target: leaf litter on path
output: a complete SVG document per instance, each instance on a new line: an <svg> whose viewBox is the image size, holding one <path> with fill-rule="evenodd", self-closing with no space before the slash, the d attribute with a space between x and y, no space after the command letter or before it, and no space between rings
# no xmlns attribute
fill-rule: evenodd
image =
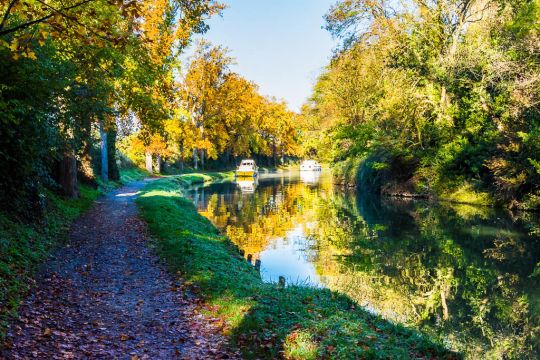
<svg viewBox="0 0 540 360"><path fill-rule="evenodd" d="M20 305L19 318L10 325L4 347L0 354L0 358L11 359L86 359L90 358L115 359L234 359L240 356L228 350L226 340L221 333L222 324L218 321L199 315L203 302L185 290L162 266L159 260L147 245L146 226L137 216L137 209L132 196L115 196L120 193L134 193L143 186L145 182L138 182L108 194L71 226L68 244L55 252L49 261L39 270L36 283L31 295Z"/></svg>

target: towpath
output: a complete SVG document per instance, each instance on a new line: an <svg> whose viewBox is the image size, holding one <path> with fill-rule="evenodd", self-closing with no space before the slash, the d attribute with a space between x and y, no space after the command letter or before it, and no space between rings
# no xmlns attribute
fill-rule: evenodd
<svg viewBox="0 0 540 360"><path fill-rule="evenodd" d="M143 359L225 359L238 357L225 350L226 339L221 335L218 320L205 317L200 313L201 302L182 289L181 283L165 270L159 260L148 245L148 238L145 224L137 216L137 208L134 202L138 192L146 183L140 180L110 193L98 200L90 210L71 226L68 243L54 253L50 260L39 270L34 290L20 308L19 317L9 328L6 348L0 357L10 359Z"/></svg>

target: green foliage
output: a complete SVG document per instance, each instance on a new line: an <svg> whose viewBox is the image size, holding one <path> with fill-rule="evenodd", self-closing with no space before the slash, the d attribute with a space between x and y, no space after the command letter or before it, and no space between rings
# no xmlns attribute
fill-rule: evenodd
<svg viewBox="0 0 540 360"><path fill-rule="evenodd" d="M190 201L182 197L182 189L179 183L187 183L184 178L192 180L193 175L184 175L179 177L159 180L151 183L145 188L137 201L142 215L156 239L155 245L158 252L166 261L172 271L177 273L191 285L191 289L204 298L212 315L221 317L227 323L227 331L234 345L240 348L246 358L274 358L283 356L282 350L290 358L331 358L352 359L365 357L377 359L431 356L452 358L440 345L435 344L413 331L390 323L353 306L353 302L345 296L328 290L291 285L285 288L262 282L259 275L238 253L230 241L219 233L213 225L198 213Z"/></svg>
<svg viewBox="0 0 540 360"><path fill-rule="evenodd" d="M380 176L387 182L413 180L422 187L441 196L474 182L476 192L485 193L508 206L531 207L530 195L540 191L540 177L538 172L540 117L538 82L540 72L538 50L540 14L538 1L493 2L481 9L469 2L448 0L435 4L422 3L418 8L395 8L384 1L342 0L333 5L326 17L328 29L343 45L316 84L310 102L303 108L303 115L312 124L321 124L319 128L326 136L318 142L320 147L333 145L325 160L333 163L352 158L378 157L382 153L386 154L384 161L377 161L359 171L371 189L385 189L378 184ZM395 160L413 158L416 166L402 176L401 166L391 167ZM338 179L343 169L336 169Z"/></svg>
<svg viewBox="0 0 540 360"><path fill-rule="evenodd" d="M109 178L117 182L120 177L116 163L116 121L134 114L138 116L147 134L161 129L171 106L166 100L172 90L175 56L187 46L193 33L201 33L207 30L206 17L219 12L224 6L212 0L176 1L128 3L104 1L53 1L46 4L34 1L7 1L0 4L0 109L3 115L0 121L0 186L3 190L0 194L0 209L16 213L29 219L43 215L46 189L61 189L70 196L77 196L77 169L87 183L95 183L96 145L100 140L96 133L98 127L109 133L108 152Z"/></svg>

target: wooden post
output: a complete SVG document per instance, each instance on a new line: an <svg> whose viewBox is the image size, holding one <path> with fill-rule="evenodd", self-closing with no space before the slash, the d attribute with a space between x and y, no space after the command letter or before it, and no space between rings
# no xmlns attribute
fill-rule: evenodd
<svg viewBox="0 0 540 360"><path fill-rule="evenodd" d="M256 259L255 262L255 269L260 272L261 261L260 259Z"/></svg>
<svg viewBox="0 0 540 360"><path fill-rule="evenodd" d="M247 260L251 265L252 261L252 254L248 254L247 256Z"/></svg>
<svg viewBox="0 0 540 360"><path fill-rule="evenodd" d="M286 282L285 277L281 276L279 276L278 285L281 287L285 287Z"/></svg>

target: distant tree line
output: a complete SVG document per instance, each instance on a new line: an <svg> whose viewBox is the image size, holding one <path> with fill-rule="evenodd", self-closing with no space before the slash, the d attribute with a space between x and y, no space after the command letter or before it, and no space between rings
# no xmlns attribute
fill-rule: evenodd
<svg viewBox="0 0 540 360"><path fill-rule="evenodd" d="M255 157L263 161L267 165L276 166L282 163L285 156L296 156L300 150L298 145L300 133L296 123L296 115L288 109L284 102L262 96L256 85L232 71L230 67L234 60L227 53L227 49L201 41L186 67L180 67L174 91L171 95L171 109L160 132L153 134L149 143L143 135L144 130L134 132L122 141L121 148L134 163L145 164L148 171L160 171L165 160L179 171L188 166L198 169L208 168L209 161L212 168L225 168L236 164L239 157Z"/></svg>

